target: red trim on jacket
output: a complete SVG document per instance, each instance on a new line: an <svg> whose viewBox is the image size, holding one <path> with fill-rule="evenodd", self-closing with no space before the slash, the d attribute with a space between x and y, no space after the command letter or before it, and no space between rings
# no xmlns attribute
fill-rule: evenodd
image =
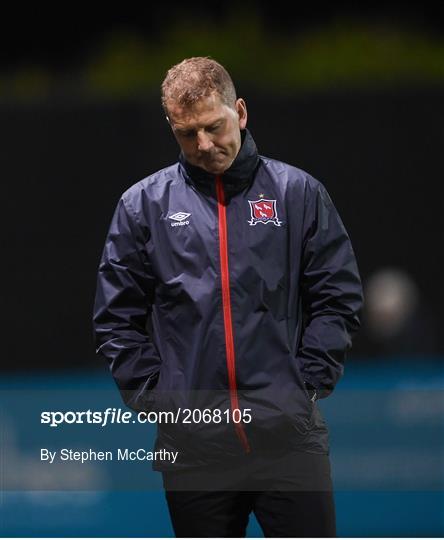
<svg viewBox="0 0 444 540"><path fill-rule="evenodd" d="M231 311L230 286L228 256L228 246L227 229L226 210L224 190L221 175L216 176L216 187L218 207L218 219L220 260L224 324L225 332L226 354L231 407L232 413L235 409L239 409L239 404L237 390L235 367L235 355L232 318ZM234 423L234 425L238 436L246 452L250 453L250 447L242 422Z"/></svg>

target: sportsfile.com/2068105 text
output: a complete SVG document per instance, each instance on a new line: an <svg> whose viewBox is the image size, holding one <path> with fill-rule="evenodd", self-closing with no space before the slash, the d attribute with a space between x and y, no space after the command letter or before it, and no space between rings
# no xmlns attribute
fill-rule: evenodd
<svg viewBox="0 0 444 540"><path fill-rule="evenodd" d="M153 411L147 412L143 411L136 414L129 411L124 411L120 408L108 408L102 411L93 411L89 409L85 411L45 411L41 412L41 424L46 424L52 427L57 427L64 424L95 424L101 427L114 424L124 424L147 423L151 424L162 423L172 423L195 424L202 423L206 424L235 423L235 424L244 423L249 424L252 420L251 409L192 409L179 407L176 411Z"/></svg>

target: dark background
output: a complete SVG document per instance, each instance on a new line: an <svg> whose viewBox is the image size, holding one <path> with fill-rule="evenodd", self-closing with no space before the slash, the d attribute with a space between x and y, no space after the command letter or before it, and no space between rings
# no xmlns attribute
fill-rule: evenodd
<svg viewBox="0 0 444 540"><path fill-rule="evenodd" d="M119 5L118 9L110 9L98 11L81 9L74 4L55 5L33 4L27 7L25 12L20 5L7 4L3 9L3 22L0 37L1 63L11 69L19 62L42 62L59 70L67 70L88 58L92 50L109 31L118 28L125 28L132 32L141 32L153 41L160 40L167 29L173 24L184 20L213 23L222 27L224 22L233 17L259 17L270 32L276 35L292 35L311 29L322 29L331 22L340 19L388 24L419 30L431 35L442 36L444 31L443 6L441 2L384 2L382 6L375 3L338 2L315 5L304 2L289 3L283 0L268 2L243 1L241 6L233 0L215 0L211 3L203 2L182 3L173 1L146 5Z"/></svg>
<svg viewBox="0 0 444 540"><path fill-rule="evenodd" d="M176 160L179 150L165 122L159 100L160 74L154 85L131 90L131 81L119 92L88 86L82 70L114 31L142 37L147 46L159 47L168 28L196 24L223 32L225 22L236 17L236 3L216 2L206 9L166 5L97 16L63 8L29 7L26 18L11 8L3 20L1 38L0 117L4 187L3 210L5 239L4 270L7 274L2 315L6 333L2 369L34 371L44 368L95 367L103 364L94 354L91 319L97 267L110 219L120 194L138 180ZM429 346L413 352L438 355L444 351L437 337L443 322L443 171L444 73L390 78L390 70L374 78L321 79L318 84L273 86L272 68L259 56L253 68L237 64L236 50L228 54L214 45L210 39L192 51L193 55L212 55L227 66L249 108L249 127L262 154L281 159L306 170L326 185L351 237L364 283L378 268L397 267L407 271L419 289L426 315ZM359 28L373 28L376 34L384 27L422 36L441 54L443 45L442 9L418 4L400 8L395 2L382 8L362 6L357 10L346 3L319 10L298 7L296 16L290 17L282 2L271 5L244 4L242 17L259 19L264 36L272 43L295 39L300 35L320 35L339 22L359 35ZM184 42L184 56L179 50L166 59L157 48L156 69L147 63L144 70L166 70L189 53ZM365 339L365 326L354 347L355 358L374 354ZM35 92L37 78L48 82ZM361 60L371 66L371 53Z"/></svg>

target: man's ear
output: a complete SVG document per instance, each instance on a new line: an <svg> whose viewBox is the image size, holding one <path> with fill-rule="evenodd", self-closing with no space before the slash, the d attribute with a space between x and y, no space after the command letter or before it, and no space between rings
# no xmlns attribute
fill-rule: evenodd
<svg viewBox="0 0 444 540"><path fill-rule="evenodd" d="M241 130L245 129L245 128L247 124L247 109L246 104L244 99L240 98L238 98L235 105L239 118L239 127Z"/></svg>

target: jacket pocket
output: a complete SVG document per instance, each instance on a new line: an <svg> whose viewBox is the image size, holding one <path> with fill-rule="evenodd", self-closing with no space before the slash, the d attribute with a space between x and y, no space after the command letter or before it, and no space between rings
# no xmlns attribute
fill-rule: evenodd
<svg viewBox="0 0 444 540"><path fill-rule="evenodd" d="M288 391L287 396L283 396L285 411L290 417L293 427L300 433L304 435L313 427L314 423L315 403L311 401L310 393L306 387L305 383L296 358L292 356L290 356L288 365L289 369L286 375L290 382L291 390ZM282 379L281 388L285 383Z"/></svg>

